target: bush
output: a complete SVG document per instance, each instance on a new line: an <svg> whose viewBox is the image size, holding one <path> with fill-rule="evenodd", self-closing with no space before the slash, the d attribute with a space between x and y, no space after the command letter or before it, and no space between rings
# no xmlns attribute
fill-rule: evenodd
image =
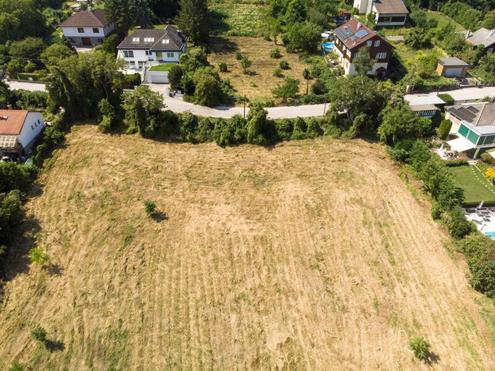
<svg viewBox="0 0 495 371"><path fill-rule="evenodd" d="M276 132L277 130L277 135L280 140L287 141L291 140L291 138L294 128L293 121L289 119L281 119L283 120L276 121L275 124Z"/></svg>
<svg viewBox="0 0 495 371"><path fill-rule="evenodd" d="M171 89L176 90L182 87L182 86L181 82L184 75L184 71L182 67L178 64L174 64L170 69L168 73L168 77Z"/></svg>
<svg viewBox="0 0 495 371"><path fill-rule="evenodd" d="M232 119L228 120L218 119L215 124L213 132L213 138L218 145L223 146L232 145L236 145L246 143L246 122L242 116L236 115Z"/></svg>
<svg viewBox="0 0 495 371"><path fill-rule="evenodd" d="M228 67L226 63L223 62L219 64L219 71L222 72L228 72Z"/></svg>
<svg viewBox="0 0 495 371"><path fill-rule="evenodd" d="M438 94L438 97L444 101L445 101L446 105L449 106L454 105L455 103L455 101L453 97L448 94Z"/></svg>
<svg viewBox="0 0 495 371"><path fill-rule="evenodd" d="M466 160L461 159L457 159L455 160L449 160L444 162L447 167L455 167L468 165L470 163Z"/></svg>
<svg viewBox="0 0 495 371"><path fill-rule="evenodd" d="M22 371L24 370L24 366L20 363L18 362L14 362L10 365L9 370L10 371Z"/></svg>
<svg viewBox="0 0 495 371"><path fill-rule="evenodd" d="M137 86L141 85L141 75L137 73L133 73L135 74L125 75L124 78L124 88L127 89L132 89Z"/></svg>
<svg viewBox="0 0 495 371"><path fill-rule="evenodd" d="M287 70L291 68L290 67L289 63L285 60L281 60L279 63L279 67L283 70Z"/></svg>
<svg viewBox="0 0 495 371"><path fill-rule="evenodd" d="M280 68L276 68L273 72L273 76L275 77L282 78L284 76L282 70Z"/></svg>
<svg viewBox="0 0 495 371"><path fill-rule="evenodd" d="M235 56L236 60L241 61L243 57L241 53L238 51L235 53Z"/></svg>
<svg viewBox="0 0 495 371"><path fill-rule="evenodd" d="M480 156L483 161L484 162L490 165L495 165L495 158L489 154L489 153L485 152L480 155L482 156Z"/></svg>
<svg viewBox="0 0 495 371"><path fill-rule="evenodd" d="M474 233L457 242L457 247L466 257L471 274L470 282L473 288L493 299L495 299L495 241L494 241L480 233Z"/></svg>
<svg viewBox="0 0 495 371"><path fill-rule="evenodd" d="M31 262L31 263L43 266L44 265L49 262L49 257L47 253L42 249L38 247L36 248L32 248L29 252L29 258Z"/></svg>
<svg viewBox="0 0 495 371"><path fill-rule="evenodd" d="M241 62L240 60L242 70L244 74L248 74L248 70L249 68L252 64L248 57L242 57Z"/></svg>
<svg viewBox="0 0 495 371"><path fill-rule="evenodd" d="M270 57L274 59L278 59L282 57L282 56L281 52L279 48L274 48L276 49L272 49L270 53Z"/></svg>
<svg viewBox="0 0 495 371"><path fill-rule="evenodd" d="M472 223L466 220L464 214L460 208L456 208L442 214L442 218L448 229L450 235L455 239L459 240L470 234L474 229Z"/></svg>
<svg viewBox="0 0 495 371"><path fill-rule="evenodd" d="M429 360L430 356L430 344L422 337L414 337L410 339L409 344L410 349L413 351L416 357L417 358L425 362Z"/></svg>
<svg viewBox="0 0 495 371"><path fill-rule="evenodd" d="M150 200L145 200L144 203L144 207L145 211L148 216L152 216L156 211L156 204L154 201Z"/></svg>
<svg viewBox="0 0 495 371"><path fill-rule="evenodd" d="M446 139L451 129L452 123L450 120L444 119L443 119L437 129L437 134L440 139Z"/></svg>
<svg viewBox="0 0 495 371"><path fill-rule="evenodd" d="M45 342L47 338L47 334L46 330L42 327L40 326L36 326L31 330L31 334L32 338L38 341L43 343Z"/></svg>

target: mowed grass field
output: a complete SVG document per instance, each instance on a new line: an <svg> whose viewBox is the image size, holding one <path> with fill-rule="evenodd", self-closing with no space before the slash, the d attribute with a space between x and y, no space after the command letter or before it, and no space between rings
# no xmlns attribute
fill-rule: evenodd
<svg viewBox="0 0 495 371"><path fill-rule="evenodd" d="M55 269L48 270L28 265L22 256L10 255L6 263L11 266L0 309L0 369L6 369L14 360L34 369L107 370L223 369L406 370L431 368L416 361L408 347L410 336L426 336L437 358L432 369L489 370L495 366L495 350L490 332L480 313L479 296L469 288L465 264L459 256L446 250L447 236L431 219L429 205L414 197L381 146L360 141L317 140L285 143L274 148L243 146L222 149L213 144L201 145L159 143L133 136L100 135L94 126L79 126L68 137L68 147L60 151L40 180L42 188L26 205L31 222L23 226L27 237L17 240L17 249L24 250L29 242L29 232L39 230L34 244L45 248ZM46 350L32 339L29 332L36 324L46 327L50 341L59 342L58 349ZM159 210L168 214L168 220L155 221L144 214L143 200L155 200ZM483 317L493 316L493 308L485 307Z"/></svg>
<svg viewBox="0 0 495 371"><path fill-rule="evenodd" d="M236 90L236 94L242 96L246 96L250 99L273 99L272 89L283 83L285 77L291 77L300 80L300 94L305 93L306 86L306 82L303 78L303 70L310 67L307 64L300 60L298 54L287 53L282 45L276 45L272 42L260 38L250 37L221 37L217 38L212 38L209 47L211 52L208 56L210 63L217 67L222 62L227 64L228 68L228 72L220 74L222 78L229 79ZM244 74L239 61L235 58L236 52L240 52L244 56L248 57L253 63L249 69L255 74ZM285 60L289 62L290 70L282 70L284 77L277 77L273 76L274 69L279 68L280 60ZM282 56L280 59L271 58L270 55L271 50L276 48L280 49Z"/></svg>
<svg viewBox="0 0 495 371"><path fill-rule="evenodd" d="M476 166L464 165L466 166L449 167L449 171L452 175L456 185L464 190L465 202L470 205L478 204L482 201L487 202L491 204L495 204L495 188L485 177L481 169Z"/></svg>

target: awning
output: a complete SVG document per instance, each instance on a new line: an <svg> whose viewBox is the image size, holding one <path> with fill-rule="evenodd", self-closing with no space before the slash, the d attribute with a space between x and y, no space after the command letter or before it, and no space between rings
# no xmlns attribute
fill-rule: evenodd
<svg viewBox="0 0 495 371"><path fill-rule="evenodd" d="M453 150L457 152L462 152L475 148L475 145L467 139L463 137L459 137L455 139L447 142L447 143L451 148Z"/></svg>

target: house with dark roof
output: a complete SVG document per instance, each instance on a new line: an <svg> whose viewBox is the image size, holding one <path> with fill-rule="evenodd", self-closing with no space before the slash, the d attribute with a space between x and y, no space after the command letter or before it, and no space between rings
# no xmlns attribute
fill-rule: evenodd
<svg viewBox="0 0 495 371"><path fill-rule="evenodd" d="M160 64L167 63L175 63L179 62L181 56L186 50L187 45L184 35L175 26L167 26L163 29L138 29L124 39L118 46L117 58L124 60L126 64L126 69L133 69L140 70Z"/></svg>
<svg viewBox="0 0 495 371"><path fill-rule="evenodd" d="M444 58L439 59L436 71L440 76L451 77L465 77L467 73L467 69L471 66L469 64L456 57L448 57Z"/></svg>
<svg viewBox="0 0 495 371"><path fill-rule="evenodd" d="M338 56L339 61L344 70L346 75L352 75L356 73L355 57L362 48L366 48L370 58L374 63L371 69L368 73L373 75L384 76L388 67L388 63L392 53L392 46L382 37L356 19L352 19L335 30L336 41L334 49Z"/></svg>
<svg viewBox="0 0 495 371"><path fill-rule="evenodd" d="M495 29L489 30L485 28L481 28L475 32L467 31L466 36L466 42L471 45L476 47L481 46L489 53L495 52Z"/></svg>
<svg viewBox="0 0 495 371"><path fill-rule="evenodd" d="M66 39L75 47L92 47L101 44L106 36L112 33L115 29L115 24L108 21L106 16L103 10L90 10L86 11L80 11L75 13L63 22L60 26Z"/></svg>
<svg viewBox="0 0 495 371"><path fill-rule="evenodd" d="M374 16L376 25L381 27L394 26L404 26L407 20L409 12L407 8L402 0L354 0L354 8L358 9L359 14L373 14Z"/></svg>
<svg viewBox="0 0 495 371"><path fill-rule="evenodd" d="M495 102L482 102L478 103L463 104L446 107L446 118L453 123L449 134L457 136L457 138L448 142L448 143L454 151L461 152L471 151L473 158L476 158L482 149L489 149L495 147Z"/></svg>
<svg viewBox="0 0 495 371"><path fill-rule="evenodd" d="M36 139L41 133L45 125L41 113L32 111L22 110L14 110L4 109L0 111L0 155L6 155L14 153L21 154L25 154L29 152Z"/></svg>

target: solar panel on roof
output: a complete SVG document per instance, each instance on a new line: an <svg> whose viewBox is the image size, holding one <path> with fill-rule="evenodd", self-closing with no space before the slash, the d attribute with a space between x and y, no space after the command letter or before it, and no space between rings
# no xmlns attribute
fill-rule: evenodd
<svg viewBox="0 0 495 371"><path fill-rule="evenodd" d="M475 114L476 114L480 111L478 109L472 106L470 106L466 108L468 110L474 113Z"/></svg>
<svg viewBox="0 0 495 371"><path fill-rule="evenodd" d="M476 116L476 114L474 114L467 109L463 107L461 107L456 110L456 116L463 120L470 122L474 121L473 120Z"/></svg>
<svg viewBox="0 0 495 371"><path fill-rule="evenodd" d="M368 35L368 31L364 29L357 31L355 35L357 38L361 38L366 36Z"/></svg>

